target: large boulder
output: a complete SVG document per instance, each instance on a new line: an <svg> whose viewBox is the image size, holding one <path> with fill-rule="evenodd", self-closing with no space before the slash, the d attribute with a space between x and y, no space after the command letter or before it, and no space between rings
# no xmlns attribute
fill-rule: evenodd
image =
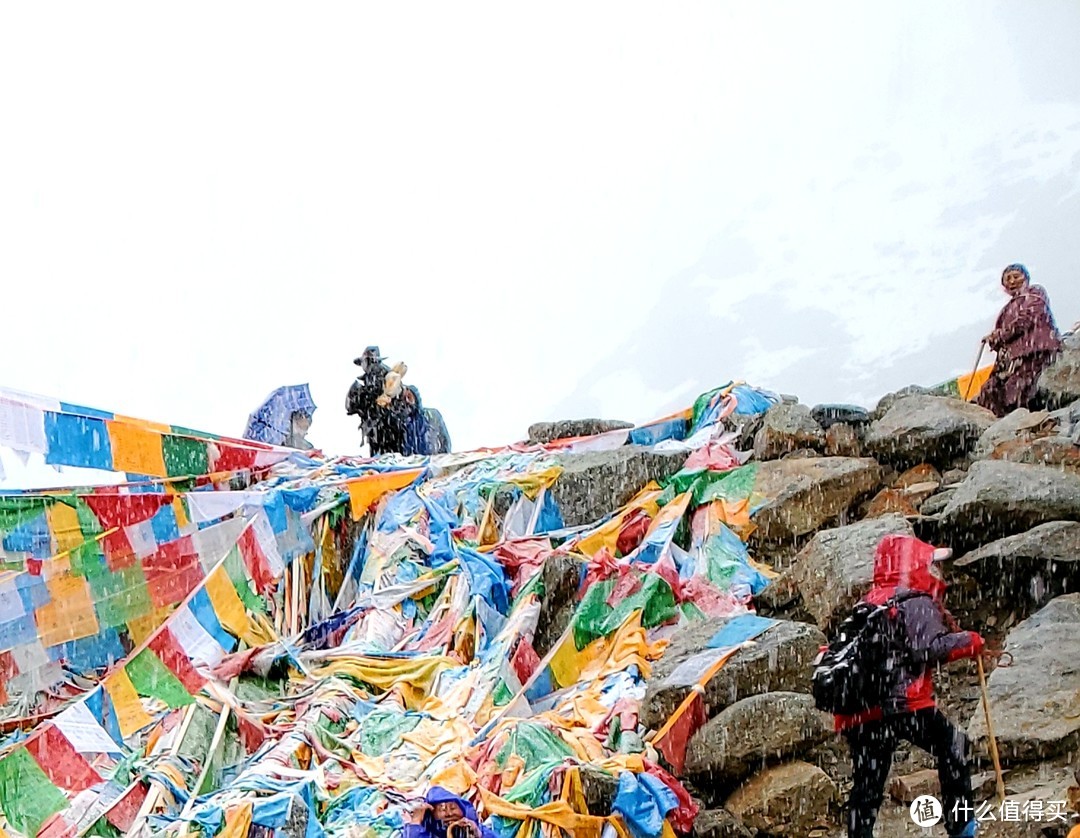
<svg viewBox="0 0 1080 838"><path fill-rule="evenodd" d="M837 423L830 426L825 433L825 455L832 457L861 457L863 453L861 438L858 430L850 424Z"/></svg>
<svg viewBox="0 0 1080 838"><path fill-rule="evenodd" d="M842 424L856 427L868 424L871 420L869 412L865 409L859 406L844 404L822 404L814 407L811 411L812 418L822 427L827 430L835 425Z"/></svg>
<svg viewBox="0 0 1080 838"><path fill-rule="evenodd" d="M610 420L591 418L586 419L564 420L552 422L541 422L531 425L528 430L528 442L532 444L546 444L556 440L600 434L616 430L629 429L635 426L631 423L619 420Z"/></svg>
<svg viewBox="0 0 1080 838"><path fill-rule="evenodd" d="M624 446L610 451L556 455L555 460L564 469L551 490L567 526L579 526L596 521L627 503L650 481L665 479L681 469L686 460L686 452L660 452L638 446Z"/></svg>
<svg viewBox="0 0 1080 838"><path fill-rule="evenodd" d="M695 821L692 835L696 838L752 838L752 833L730 812L725 809L712 809L700 811Z"/></svg>
<svg viewBox="0 0 1080 838"><path fill-rule="evenodd" d="M914 395L898 399L883 416L871 425L865 440L865 448L880 459L902 465L913 465L924 462L946 466L969 452L985 430L995 422L994 414L979 406L953 398L927 395Z"/></svg>
<svg viewBox="0 0 1080 838"><path fill-rule="evenodd" d="M839 801L838 789L830 778L819 768L808 763L797 761L764 769L736 790L724 804L744 825L758 830L761 835L789 838L809 838L833 827L832 820Z"/></svg>
<svg viewBox="0 0 1080 838"><path fill-rule="evenodd" d="M779 404L769 409L765 415L762 426L757 432L754 439L754 454L758 460L766 460L775 459L799 449L808 449L821 450L825 445L825 431L812 417L808 406L797 404Z"/></svg>
<svg viewBox="0 0 1080 838"><path fill-rule="evenodd" d="M1080 521L1080 476L1047 467L1001 461L984 461L973 464L966 480L955 490L941 515L940 533L955 547L979 547L997 538L1023 532L1041 524L1056 521Z"/></svg>
<svg viewBox="0 0 1080 838"><path fill-rule="evenodd" d="M809 692L813 660L826 641L824 635L815 627L807 624L781 620L741 649L708 680L703 697L707 715L711 717L743 698L773 691ZM706 644L721 626L714 621L701 621L676 630L662 658L654 664L641 710L642 721L647 728L658 729L686 697L706 671L725 654L724 650L707 648Z"/></svg>
<svg viewBox="0 0 1080 838"><path fill-rule="evenodd" d="M745 698L726 708L693 735L687 751L685 773L691 777L706 775L709 783L723 785L740 780L765 764L800 756L834 734L833 717L816 709L812 696L803 693L772 692Z"/></svg>
<svg viewBox="0 0 1080 838"><path fill-rule="evenodd" d="M765 500L753 517L757 528L753 538L758 542L783 543L814 532L830 521L844 514L861 499L874 493L881 485L882 469L874 460L838 457L822 457L809 459L790 459L761 463L753 492Z"/></svg>
<svg viewBox="0 0 1080 838"><path fill-rule="evenodd" d="M798 555L790 572L802 597L803 608L810 613L820 628L827 632L840 620L869 589L873 578L874 555L877 546L886 535L893 534L915 535L908 521L900 514L881 517L818 532Z"/></svg>
<svg viewBox="0 0 1080 838"><path fill-rule="evenodd" d="M983 432L973 450L973 459L990 459L997 447L1022 437L1030 437L1049 423L1051 414L1045 411L1034 412L1021 408L996 421Z"/></svg>
<svg viewBox="0 0 1080 838"><path fill-rule="evenodd" d="M1072 348L1066 348L1056 362L1044 371L1040 378L1038 386L1041 397L1051 409L1067 405L1080 399L1080 347L1074 344Z"/></svg>
<svg viewBox="0 0 1080 838"><path fill-rule="evenodd" d="M988 678L989 705L1002 760L1021 763L1047 758L1080 749L1080 593L1057 598L1012 630L1007 637L1005 648L1012 656L1011 665L996 668ZM980 708L969 727L969 734L982 754L988 753L988 738L984 713Z"/></svg>
<svg viewBox="0 0 1080 838"><path fill-rule="evenodd" d="M1069 436L1059 435L1031 438L1019 438L1000 444L991 455L991 459L1037 465L1067 468L1076 471L1080 470L1080 446Z"/></svg>

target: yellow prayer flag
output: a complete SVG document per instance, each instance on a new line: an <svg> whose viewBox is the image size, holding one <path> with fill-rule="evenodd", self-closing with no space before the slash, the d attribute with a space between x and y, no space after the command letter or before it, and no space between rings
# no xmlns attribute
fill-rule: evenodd
<svg viewBox="0 0 1080 838"><path fill-rule="evenodd" d="M156 431L124 422L111 421L107 423L113 457L113 466L115 470L157 477L167 477L167 470L164 463L162 434Z"/></svg>
<svg viewBox="0 0 1080 838"><path fill-rule="evenodd" d="M350 498L350 503L353 520L360 520L364 515L371 504L389 492L403 488L413 482L418 475L422 473L422 469L410 469L410 470L387 472L368 475L348 481L347 486Z"/></svg>
<svg viewBox="0 0 1080 838"><path fill-rule="evenodd" d="M144 709L139 696L126 671L121 667L104 679L103 685L112 702L122 737L126 738L151 724L154 720Z"/></svg>
<svg viewBox="0 0 1080 838"><path fill-rule="evenodd" d="M70 561L65 559L67 571L46 577L45 583L50 596L50 601L36 610L34 616L41 642L46 647L98 634L99 627L89 586L85 579L70 574Z"/></svg>
<svg viewBox="0 0 1080 838"><path fill-rule="evenodd" d="M48 526L56 540L56 552L61 553L66 552L81 546L85 541L75 508L61 501L56 501L48 506L46 511Z"/></svg>

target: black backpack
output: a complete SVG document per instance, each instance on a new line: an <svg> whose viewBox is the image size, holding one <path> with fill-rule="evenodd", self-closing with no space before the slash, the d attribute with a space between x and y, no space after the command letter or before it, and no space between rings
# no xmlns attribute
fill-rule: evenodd
<svg viewBox="0 0 1080 838"><path fill-rule="evenodd" d="M812 692L818 709L839 715L853 715L885 704L907 651L901 637L902 620L894 620L890 615L891 608L906 600L927 594L910 592L892 598L880 606L860 601L838 629L837 635L815 660L812 678Z"/></svg>

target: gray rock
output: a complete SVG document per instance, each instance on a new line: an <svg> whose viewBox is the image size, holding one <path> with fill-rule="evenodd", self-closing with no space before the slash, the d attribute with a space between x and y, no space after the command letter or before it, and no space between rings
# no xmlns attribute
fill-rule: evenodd
<svg viewBox="0 0 1080 838"><path fill-rule="evenodd" d="M910 385L896 392L888 394L880 399L874 410L870 415L871 421L876 421L882 418L895 403L903 398L914 395L927 395L931 393L930 389L917 385Z"/></svg>
<svg viewBox="0 0 1080 838"><path fill-rule="evenodd" d="M922 503L919 509L920 513L925 516L932 516L940 514L947 506L955 490L951 489L946 489L930 497Z"/></svg>
<svg viewBox="0 0 1080 838"><path fill-rule="evenodd" d="M881 486L882 470L874 460L836 457L824 457L809 459L788 459L760 464L754 491L766 501L755 513L754 519L757 529L754 535L755 542L783 542L814 532L827 522L844 514L861 499L874 493Z"/></svg>
<svg viewBox="0 0 1080 838"><path fill-rule="evenodd" d="M550 556L545 560L541 571L543 579L544 593L534 635L533 646L539 656L544 656L563 634L572 617L577 605L576 596L580 579L580 562L569 555L556 553Z"/></svg>
<svg viewBox="0 0 1080 838"><path fill-rule="evenodd" d="M1055 597L1080 590L1080 522L1058 522L1040 525L1026 532L995 541L963 556L953 563L953 568L968 573L978 581L985 598L1004 598L1018 605L1024 603L1040 607Z"/></svg>
<svg viewBox="0 0 1080 838"><path fill-rule="evenodd" d="M809 692L812 663L826 639L816 627L807 624L781 620L749 645L739 650L708 682L703 696L709 718L743 698L772 691ZM723 624L704 620L679 629L674 635L662 658L654 664L641 709L641 720L648 729L658 729L685 698L711 665L723 657L723 650L705 648L706 644Z"/></svg>
<svg viewBox="0 0 1080 838"><path fill-rule="evenodd" d="M694 838L752 838L753 834L730 812L725 809L712 809L700 811L695 821L693 832Z"/></svg>
<svg viewBox="0 0 1080 838"><path fill-rule="evenodd" d="M1013 655L1012 665L995 669L988 678L989 704L1002 761L1018 762L1044 759L1076 750L1080 745L1080 593L1057 598L1009 632L1004 649ZM969 734L981 754L988 753L988 739L984 713L980 707L969 727Z"/></svg>
<svg viewBox="0 0 1080 838"><path fill-rule="evenodd" d="M1050 414L1045 411L1033 413L1025 409L1021 408L996 421L985 430L975 445L972 455L974 459L989 459L997 447L1002 444L1016 439L1024 433L1029 433L1043 425L1049 420Z"/></svg>
<svg viewBox="0 0 1080 838"><path fill-rule="evenodd" d="M1051 409L1065 406L1080 399L1080 347L1072 347L1064 350L1058 360L1043 372L1038 384L1040 396Z"/></svg>
<svg viewBox="0 0 1080 838"><path fill-rule="evenodd" d="M765 415L762 426L757 432L754 439L754 453L758 460L776 459L784 455L799 449L809 448L817 450L824 448L825 442L825 432L811 416L809 408L804 405L779 404L769 409Z"/></svg>
<svg viewBox="0 0 1080 838"><path fill-rule="evenodd" d="M983 461L973 464L966 480L956 489L941 516L942 532L956 549L980 546L998 538L1023 532L1043 523L1080 520L1080 477L1064 471L1040 466L999 461Z"/></svg>
<svg viewBox="0 0 1080 838"><path fill-rule="evenodd" d="M617 795L618 785L618 779L610 773L594 766L583 764L580 768L582 788L589 814L600 817L605 817L611 814L614 801Z"/></svg>
<svg viewBox="0 0 1080 838"><path fill-rule="evenodd" d="M732 812L743 824L757 830L764 835L788 838L808 838L834 826L832 822L839 800L838 789L829 777L819 768L804 762L796 761L779 766L767 768L755 775L731 795L725 803L725 808Z"/></svg>
<svg viewBox="0 0 1080 838"><path fill-rule="evenodd" d="M870 413L865 409L859 406L843 404L825 404L815 406L811 412L813 419L822 427L827 430L834 425L840 424L860 426L867 424L871 421Z"/></svg>
<svg viewBox="0 0 1080 838"><path fill-rule="evenodd" d="M1070 436L1052 435L1036 437L1024 436L999 444L991 455L991 459L1045 466L1061 466L1075 470L1080 470L1080 449Z"/></svg>
<svg viewBox="0 0 1080 838"><path fill-rule="evenodd" d="M660 480L670 476L681 469L687 458L686 452L658 452L639 446L625 446L611 451L556 455L555 460L564 470L551 489L567 526L579 526L596 521L627 503L651 480Z"/></svg>
<svg viewBox="0 0 1080 838"><path fill-rule="evenodd" d="M560 439L595 435L615 430L634 428L634 424L619 420L609 420L593 418L565 420L551 422L542 422L531 425L528 430L528 442L532 444L545 444Z"/></svg>
<svg viewBox="0 0 1080 838"><path fill-rule="evenodd" d="M872 424L865 440L865 448L880 459L903 465L914 465L925 462L944 467L968 453L974 446L980 437L995 421L994 415L982 407L953 398L937 396L917 395L898 399L883 416Z"/></svg>
<svg viewBox="0 0 1080 838"><path fill-rule="evenodd" d="M688 776L707 775L709 782L722 785L738 781L766 764L801 756L813 747L833 735L834 727L832 716L817 710L811 695L789 692L771 692L745 698L726 708L694 734L689 744L685 769Z"/></svg>
<svg viewBox="0 0 1080 838"><path fill-rule="evenodd" d="M882 538L890 534L915 535L912 527L903 516L893 514L819 532L813 538L799 554L791 571L802 598L803 606L822 630L828 633L869 589L873 579L873 564L875 551Z"/></svg>

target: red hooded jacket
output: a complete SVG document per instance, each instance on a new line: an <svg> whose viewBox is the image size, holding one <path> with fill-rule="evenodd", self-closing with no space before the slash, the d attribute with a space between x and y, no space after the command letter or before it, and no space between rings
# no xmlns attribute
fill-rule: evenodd
<svg viewBox="0 0 1080 838"><path fill-rule="evenodd" d="M900 639L907 647L908 655L901 664L887 705L852 716L836 715L836 729L842 730L890 715L935 707L931 669L934 665L967 657L975 657L982 651L983 641L977 633L959 630L955 622L941 604L946 585L932 570L935 547L912 536L888 535L879 543L875 554L873 586L863 601L881 606L896 595L912 592L927 594L906 599L892 607L892 616L901 621Z"/></svg>

